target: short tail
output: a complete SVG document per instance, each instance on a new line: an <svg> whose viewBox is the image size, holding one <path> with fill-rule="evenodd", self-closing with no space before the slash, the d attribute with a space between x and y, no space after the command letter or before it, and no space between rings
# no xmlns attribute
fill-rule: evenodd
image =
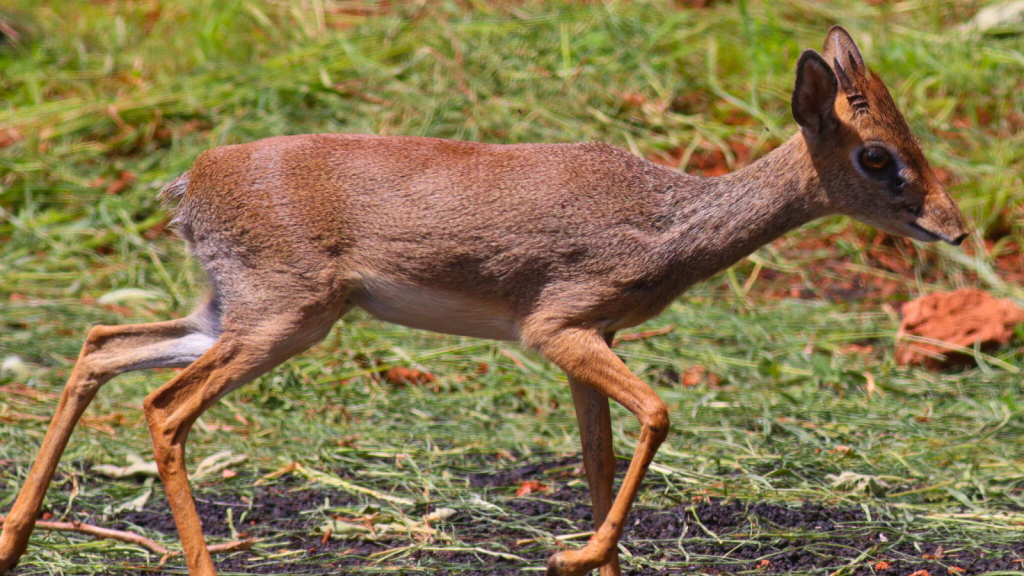
<svg viewBox="0 0 1024 576"><path fill-rule="evenodd" d="M177 204L185 195L192 171L188 171L183 174L168 184L159 192L158 197L165 209L172 213L172 219L168 226L172 227L178 224Z"/></svg>
<svg viewBox="0 0 1024 576"><path fill-rule="evenodd" d="M166 209L174 204L184 196L190 179L191 171L188 171L183 174L168 184L159 192L158 197Z"/></svg>

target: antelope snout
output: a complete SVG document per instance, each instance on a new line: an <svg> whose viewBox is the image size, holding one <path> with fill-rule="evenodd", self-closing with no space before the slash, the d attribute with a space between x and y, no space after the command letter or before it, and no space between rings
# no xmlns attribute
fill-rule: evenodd
<svg viewBox="0 0 1024 576"><path fill-rule="evenodd" d="M961 212L948 193L943 190L930 196L918 217L910 223L910 226L933 236L935 240L941 240L958 247L969 234Z"/></svg>

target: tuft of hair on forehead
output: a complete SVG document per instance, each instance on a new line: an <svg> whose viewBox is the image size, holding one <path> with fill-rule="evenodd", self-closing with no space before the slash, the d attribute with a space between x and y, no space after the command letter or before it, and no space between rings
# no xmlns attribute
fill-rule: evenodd
<svg viewBox="0 0 1024 576"><path fill-rule="evenodd" d="M870 102L865 93L870 80L869 71L864 63L863 58L855 42L846 30L840 26L833 26L827 34L822 53L824 59L836 75L837 79L855 117L867 113L870 108Z"/></svg>

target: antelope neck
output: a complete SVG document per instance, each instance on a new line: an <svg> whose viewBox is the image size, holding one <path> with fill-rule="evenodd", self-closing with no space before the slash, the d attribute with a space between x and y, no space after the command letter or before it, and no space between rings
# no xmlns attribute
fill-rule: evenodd
<svg viewBox="0 0 1024 576"><path fill-rule="evenodd" d="M777 149L751 165L725 176L702 179L686 177L671 198L674 225L664 246L674 257L667 254L676 264L684 287L711 276L787 232L828 213L821 184L812 163L803 137L799 133Z"/></svg>

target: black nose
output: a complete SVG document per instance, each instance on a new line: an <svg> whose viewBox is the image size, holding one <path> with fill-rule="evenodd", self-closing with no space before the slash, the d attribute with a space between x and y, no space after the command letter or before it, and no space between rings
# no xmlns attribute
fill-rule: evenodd
<svg viewBox="0 0 1024 576"><path fill-rule="evenodd" d="M966 232L951 241L950 244L957 246L961 245L963 241L967 238L969 234Z"/></svg>

